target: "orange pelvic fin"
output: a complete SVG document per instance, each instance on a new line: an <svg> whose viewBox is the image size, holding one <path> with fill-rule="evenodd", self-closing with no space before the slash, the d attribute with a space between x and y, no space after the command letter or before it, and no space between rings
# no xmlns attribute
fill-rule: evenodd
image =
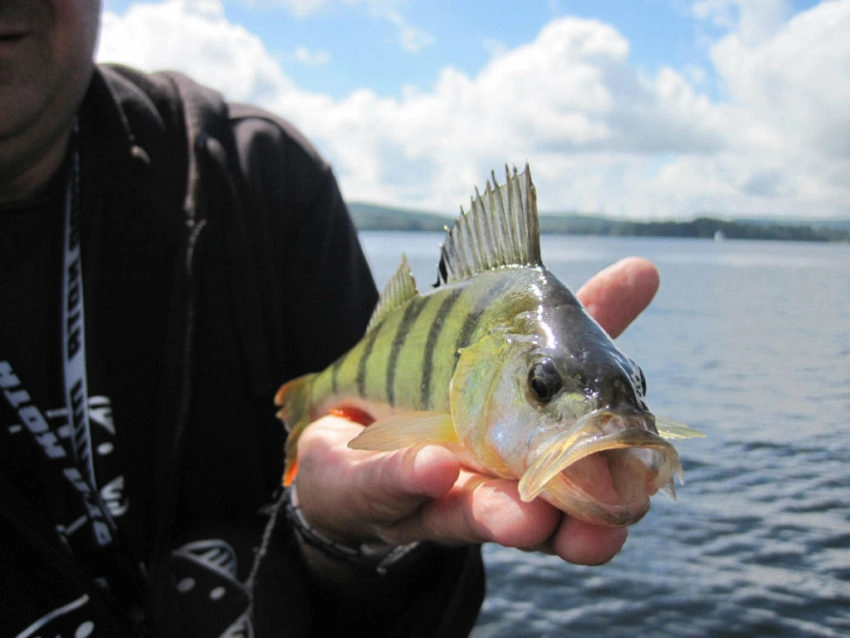
<svg viewBox="0 0 850 638"><path fill-rule="evenodd" d="M351 406L333 407L329 412L331 415L347 419L361 425L367 426L374 422L375 419L366 411L356 407Z"/></svg>

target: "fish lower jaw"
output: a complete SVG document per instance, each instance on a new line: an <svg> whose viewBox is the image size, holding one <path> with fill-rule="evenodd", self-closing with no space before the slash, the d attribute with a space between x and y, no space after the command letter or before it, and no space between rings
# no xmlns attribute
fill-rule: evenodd
<svg viewBox="0 0 850 638"><path fill-rule="evenodd" d="M624 450L598 453L582 459L568 467L546 485L540 496L566 513L591 524L616 527L628 526L641 520L650 509L650 497L670 483L670 478L646 466L642 459Z"/></svg>
<svg viewBox="0 0 850 638"><path fill-rule="evenodd" d="M539 496L543 499L573 517L593 525L609 527L625 527L639 522L650 509L650 501L648 497L639 502L632 502L628 504L612 504L599 502L591 497L577 494L575 490L570 487L564 489L555 482L556 486L548 487Z"/></svg>

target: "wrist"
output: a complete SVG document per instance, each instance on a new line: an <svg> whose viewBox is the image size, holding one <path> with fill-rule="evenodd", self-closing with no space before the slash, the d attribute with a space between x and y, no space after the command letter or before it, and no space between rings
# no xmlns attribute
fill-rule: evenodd
<svg viewBox="0 0 850 638"><path fill-rule="evenodd" d="M321 557L350 565L359 569L376 573L382 576L415 560L421 545L418 541L403 545L393 545L382 541L358 542L343 542L335 540L313 527L305 517L300 505L294 482L286 491L284 498L284 508L286 516L295 534L302 546L313 556L318 553Z"/></svg>

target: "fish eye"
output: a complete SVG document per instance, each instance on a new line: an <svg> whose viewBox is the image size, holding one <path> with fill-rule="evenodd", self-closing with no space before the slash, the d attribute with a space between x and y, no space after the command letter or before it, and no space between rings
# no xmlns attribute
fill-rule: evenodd
<svg viewBox="0 0 850 638"><path fill-rule="evenodd" d="M553 361L548 357L537 362L530 368L528 376L528 384L532 393L537 400L542 403L548 403L558 392L562 386L562 380L557 370Z"/></svg>

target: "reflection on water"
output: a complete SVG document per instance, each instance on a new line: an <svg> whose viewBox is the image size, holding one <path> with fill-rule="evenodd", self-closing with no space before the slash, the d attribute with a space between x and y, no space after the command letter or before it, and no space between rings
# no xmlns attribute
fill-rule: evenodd
<svg viewBox="0 0 850 638"><path fill-rule="evenodd" d="M494 547L484 548L488 571L488 595L475 634L476 638L573 635L584 636L850 636L850 246L833 244L543 236L542 249L545 264L574 290L595 271L623 257L636 254L651 258L661 270L662 286L652 307L618 340L621 347L645 368L652 410L705 431L707 439L678 442L686 477L677 503L658 495L647 518L632 528L625 549L608 565L591 568L566 565L553 558ZM362 233L364 245L380 286L392 274L405 250L422 289L434 281L440 234Z"/></svg>

